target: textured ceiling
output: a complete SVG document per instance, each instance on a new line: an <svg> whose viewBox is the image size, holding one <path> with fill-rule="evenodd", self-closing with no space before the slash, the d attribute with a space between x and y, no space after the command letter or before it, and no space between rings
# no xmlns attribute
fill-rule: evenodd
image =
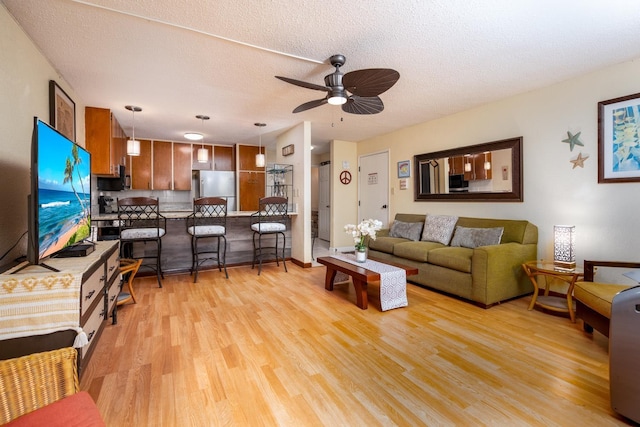
<svg viewBox="0 0 640 427"><path fill-rule="evenodd" d="M375 0L346 2L342 0L226 0L206 1L184 0L1 0L10 13L86 105L110 108L127 132L131 132L132 115L123 106L133 103L144 110L135 117L137 137L182 141L185 131L203 132L207 143L257 143L259 131L253 122L264 122L263 144L302 121L312 121L313 145L322 145L333 139L357 141L565 80L616 63L640 58L640 1L621 0ZM340 107L326 105L294 115L291 110L304 102L324 97L324 93L290 85L273 77L279 75L323 85L323 76L333 71L327 59L338 52L348 58L342 72L366 68L394 68L402 76L396 85L380 96L386 109L378 115L362 116L343 113ZM203 124L194 116L203 113L212 118Z"/></svg>

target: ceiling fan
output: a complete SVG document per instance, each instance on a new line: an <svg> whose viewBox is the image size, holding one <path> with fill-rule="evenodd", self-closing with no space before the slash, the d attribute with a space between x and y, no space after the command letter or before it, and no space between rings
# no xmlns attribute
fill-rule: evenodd
<svg viewBox="0 0 640 427"><path fill-rule="evenodd" d="M348 113L357 114L377 114L384 110L383 102L378 96L392 87L398 80L400 76L398 72L392 69L376 68L357 70L343 74L339 69L345 63L346 59L344 55L338 54L330 57L330 64L336 68L334 72L324 77L325 86L315 84L280 76L275 77L288 83L305 88L327 92L324 98L307 102L302 104L293 110L294 114L329 103L333 105L342 105L342 110Z"/></svg>

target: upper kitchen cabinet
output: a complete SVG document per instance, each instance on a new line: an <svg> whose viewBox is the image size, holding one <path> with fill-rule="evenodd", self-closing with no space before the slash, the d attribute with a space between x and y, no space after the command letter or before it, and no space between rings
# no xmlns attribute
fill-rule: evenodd
<svg viewBox="0 0 640 427"><path fill-rule="evenodd" d="M192 147L190 143L179 143L173 142L173 190L191 190L192 177L191 170L192 161L191 155Z"/></svg>
<svg viewBox="0 0 640 427"><path fill-rule="evenodd" d="M256 155L260 152L264 155L265 151L264 147L260 148L256 146L238 145L239 170L244 171L260 171L264 172L265 168L263 167L257 167L255 163Z"/></svg>
<svg viewBox="0 0 640 427"><path fill-rule="evenodd" d="M121 126L113 116L109 109L93 107L85 107L85 134L86 148L92 154L91 168L91 172L96 175L109 176L119 176L119 166L126 164L126 136Z"/></svg>
<svg viewBox="0 0 640 427"><path fill-rule="evenodd" d="M152 181L153 183L152 190L172 190L172 143L167 141L153 141L152 145L153 171Z"/></svg>
<svg viewBox="0 0 640 427"><path fill-rule="evenodd" d="M191 152L192 148L190 143L178 143L166 141L153 141L153 175L152 179L153 185L152 190L191 190Z"/></svg>
<svg viewBox="0 0 640 427"><path fill-rule="evenodd" d="M140 140L140 156L130 156L131 162L130 166L131 176L131 189L146 190L151 190L151 140Z"/></svg>
<svg viewBox="0 0 640 427"><path fill-rule="evenodd" d="M235 165L234 148L231 146L227 146L215 145L214 148L214 170L221 171L235 171Z"/></svg>

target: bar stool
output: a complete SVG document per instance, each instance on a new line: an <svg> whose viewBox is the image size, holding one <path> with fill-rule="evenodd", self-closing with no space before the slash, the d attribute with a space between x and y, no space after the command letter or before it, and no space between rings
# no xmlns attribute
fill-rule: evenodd
<svg viewBox="0 0 640 427"><path fill-rule="evenodd" d="M191 275L195 270L194 283L197 283L199 266L207 260L216 261L220 272L224 268L225 275L228 280L228 275L226 267L226 232L227 200L219 197L205 197L194 200L193 213L187 217L187 231L191 236L192 260ZM198 244L199 240L215 238L217 245L216 249L206 247L199 249ZM200 259L200 255L209 256L204 258ZM223 246L221 253L221 242Z"/></svg>
<svg viewBox="0 0 640 427"><path fill-rule="evenodd" d="M117 199L119 229L121 258L155 259L155 265L141 263L140 268L147 267L155 270L160 288L162 286L163 273L161 263L162 238L166 231L166 218L159 213L159 206L158 199L146 197L130 197L132 198ZM155 253L144 250L142 256L133 256L135 243L142 243L146 246L150 241L156 244Z"/></svg>
<svg viewBox="0 0 640 427"><path fill-rule="evenodd" d="M275 255L277 265L279 266L278 246L279 236L281 235L283 240L281 254L280 258L282 259L285 271L288 272L286 265L285 258L286 237L285 232L287 230L288 216L287 212L288 206L288 199L283 197L266 197L259 200L259 210L251 215L251 228L253 231L253 252L252 269L254 268L256 261L259 263L258 275L260 275L261 271L263 257L269 255ZM274 246L262 246L262 238L264 235L273 235L275 238ZM258 245L256 248L256 237L258 237Z"/></svg>

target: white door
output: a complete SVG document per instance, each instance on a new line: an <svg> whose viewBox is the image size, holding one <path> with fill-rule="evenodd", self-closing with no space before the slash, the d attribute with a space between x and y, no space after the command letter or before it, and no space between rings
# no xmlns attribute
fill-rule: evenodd
<svg viewBox="0 0 640 427"><path fill-rule="evenodd" d="M366 155L359 157L359 221L370 218L380 220L383 224L382 228L387 228L389 223L389 211L388 207L389 199L389 154L387 150L384 152Z"/></svg>
<svg viewBox="0 0 640 427"><path fill-rule="evenodd" d="M318 180L318 238L328 241L330 240L330 164L326 164L319 167Z"/></svg>

